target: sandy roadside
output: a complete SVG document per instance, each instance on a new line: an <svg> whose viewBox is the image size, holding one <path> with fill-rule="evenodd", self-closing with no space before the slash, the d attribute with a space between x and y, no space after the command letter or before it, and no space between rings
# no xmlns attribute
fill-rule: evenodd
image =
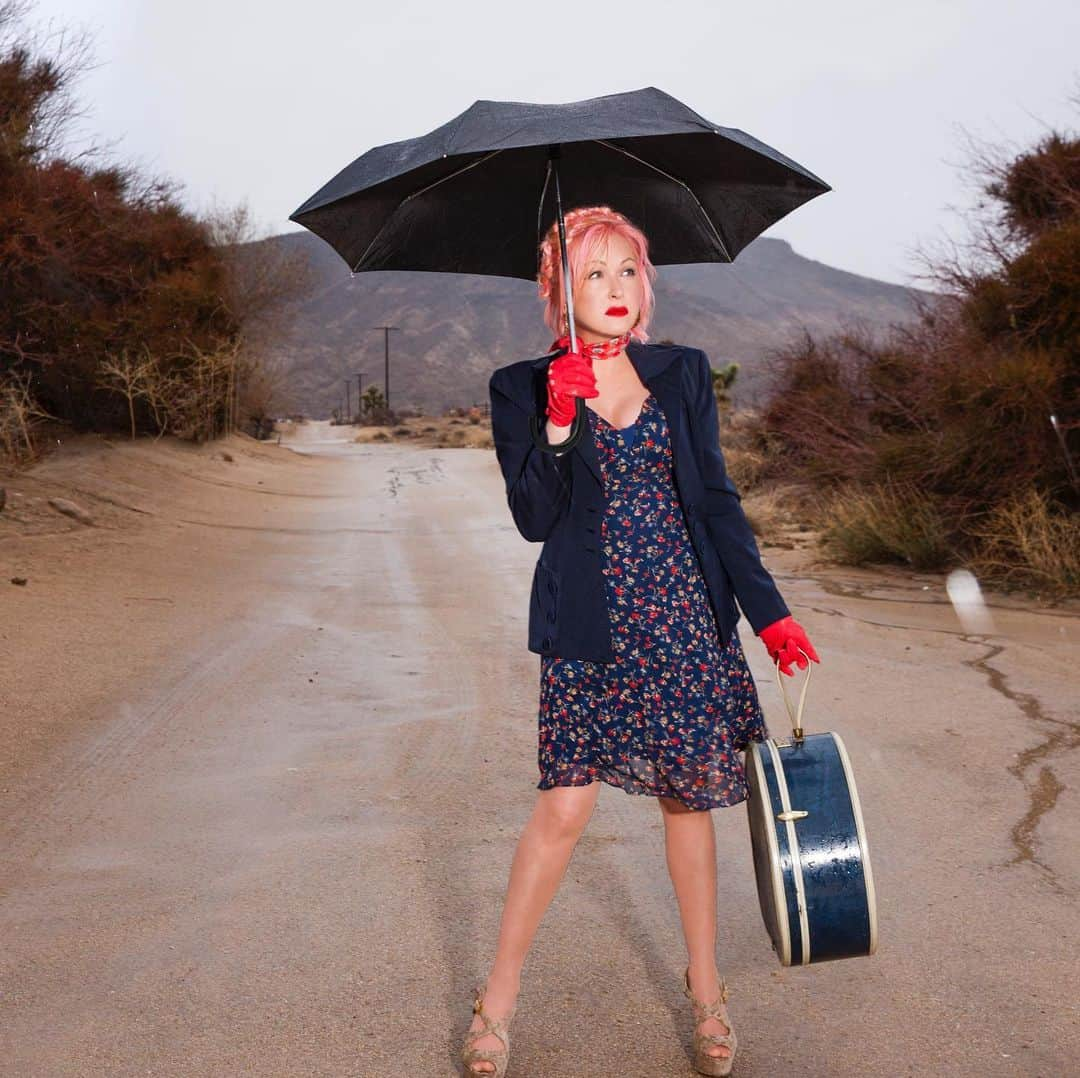
<svg viewBox="0 0 1080 1078"><path fill-rule="evenodd" d="M468 1016L468 994L489 957L513 842L531 806L535 779L536 657L524 649L529 574L538 549L514 532L491 451L341 442L329 426L301 427L291 448L236 437L207 447L78 439L29 473L4 480L9 502L0 519L0 926L5 938L0 1056L26 1075L377 1075L396 1058L413 1074L449 1074ZM776 966L757 913L743 806L718 815L724 972L732 987L742 1075L905 1075L931 1065L937 1075L1063 1075L1080 1053L1080 1012L1070 988L1080 865L1078 850L1080 609L1047 609L992 594L993 633L969 634L957 623L938 575L836 570L816 565L809 550L764 546L766 561L824 660L808 693L808 728L841 730L856 768L877 876L883 942L875 958L787 971ZM688 1073L689 1029L678 988L680 939L655 804L607 788L529 960L514 1044L517 1074ZM774 732L785 719L764 651L743 621L742 635ZM94 516L90 527L47 507L48 496L73 500Z"/></svg>
<svg viewBox="0 0 1080 1078"><path fill-rule="evenodd" d="M341 467L240 435L200 447L172 439L131 443L89 435L74 437L34 468L0 480L7 491L7 508L0 516L0 647L4 656L0 791L86 725L106 717L119 688L177 661L184 646L239 619L283 583L274 569L304 525L311 502L343 494ZM65 499L89 514L93 525L83 524L48 505L51 498Z"/></svg>

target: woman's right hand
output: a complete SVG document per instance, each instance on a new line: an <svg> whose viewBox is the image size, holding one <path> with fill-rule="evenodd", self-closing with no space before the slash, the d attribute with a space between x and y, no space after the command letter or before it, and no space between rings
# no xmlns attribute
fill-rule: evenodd
<svg viewBox="0 0 1080 1078"><path fill-rule="evenodd" d="M591 361L579 353L571 351L551 361L548 367L548 392L547 415L554 425L562 427L569 426L576 416L576 401L578 397L591 398L599 396Z"/></svg>

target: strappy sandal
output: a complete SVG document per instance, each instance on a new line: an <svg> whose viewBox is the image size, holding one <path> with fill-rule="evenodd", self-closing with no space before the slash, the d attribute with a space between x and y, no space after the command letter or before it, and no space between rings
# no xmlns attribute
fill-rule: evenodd
<svg viewBox="0 0 1080 1078"><path fill-rule="evenodd" d="M487 986L474 988L474 996L473 1013L480 1015L483 1026L480 1030L468 1031L461 1052L461 1058L464 1065L466 1078L505 1078L509 1062L510 1042L509 1025L517 1008L516 1004L504 1020L494 1020L483 1009L483 996ZM503 1043L503 1047L482 1049L473 1047L476 1041L488 1034L495 1034ZM472 1065L478 1062L488 1062L494 1065L492 1070L477 1069Z"/></svg>
<svg viewBox="0 0 1080 1078"><path fill-rule="evenodd" d="M726 1076L731 1074L737 1045L737 1039L724 1005L729 995L726 983L721 980L719 997L711 1003L707 1004L698 999L691 991L689 981L689 967L684 975L684 994L692 1001L695 1017L694 1046L694 1067L700 1073L712 1076ZM719 1020L729 1031L725 1034L698 1033L697 1027L709 1017ZM715 1045L727 1047L730 1054L725 1056L709 1055L708 1048Z"/></svg>

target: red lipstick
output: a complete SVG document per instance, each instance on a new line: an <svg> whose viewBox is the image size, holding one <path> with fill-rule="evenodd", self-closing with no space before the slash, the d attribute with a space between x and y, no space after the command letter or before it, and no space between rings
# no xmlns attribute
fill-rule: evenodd
<svg viewBox="0 0 1080 1078"><path fill-rule="evenodd" d="M627 307L611 307L606 311L606 315L615 316L624 316L629 313Z"/></svg>

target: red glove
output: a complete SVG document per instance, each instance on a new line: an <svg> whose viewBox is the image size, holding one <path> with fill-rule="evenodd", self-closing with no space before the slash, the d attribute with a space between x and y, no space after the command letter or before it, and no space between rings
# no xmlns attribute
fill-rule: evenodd
<svg viewBox="0 0 1080 1078"><path fill-rule="evenodd" d="M802 655L799 649L816 662L820 661L802 626L789 615L765 627L757 634L763 642L775 663L779 658L781 672L790 676L795 676L789 664L794 660L802 670L808 666L807 658Z"/></svg>
<svg viewBox="0 0 1080 1078"><path fill-rule="evenodd" d="M576 401L577 397L592 398L599 395L591 361L579 353L569 352L552 360L548 367L548 392L547 415L556 426L569 426L576 416ZM556 342L556 347L569 347L568 338L562 338Z"/></svg>

